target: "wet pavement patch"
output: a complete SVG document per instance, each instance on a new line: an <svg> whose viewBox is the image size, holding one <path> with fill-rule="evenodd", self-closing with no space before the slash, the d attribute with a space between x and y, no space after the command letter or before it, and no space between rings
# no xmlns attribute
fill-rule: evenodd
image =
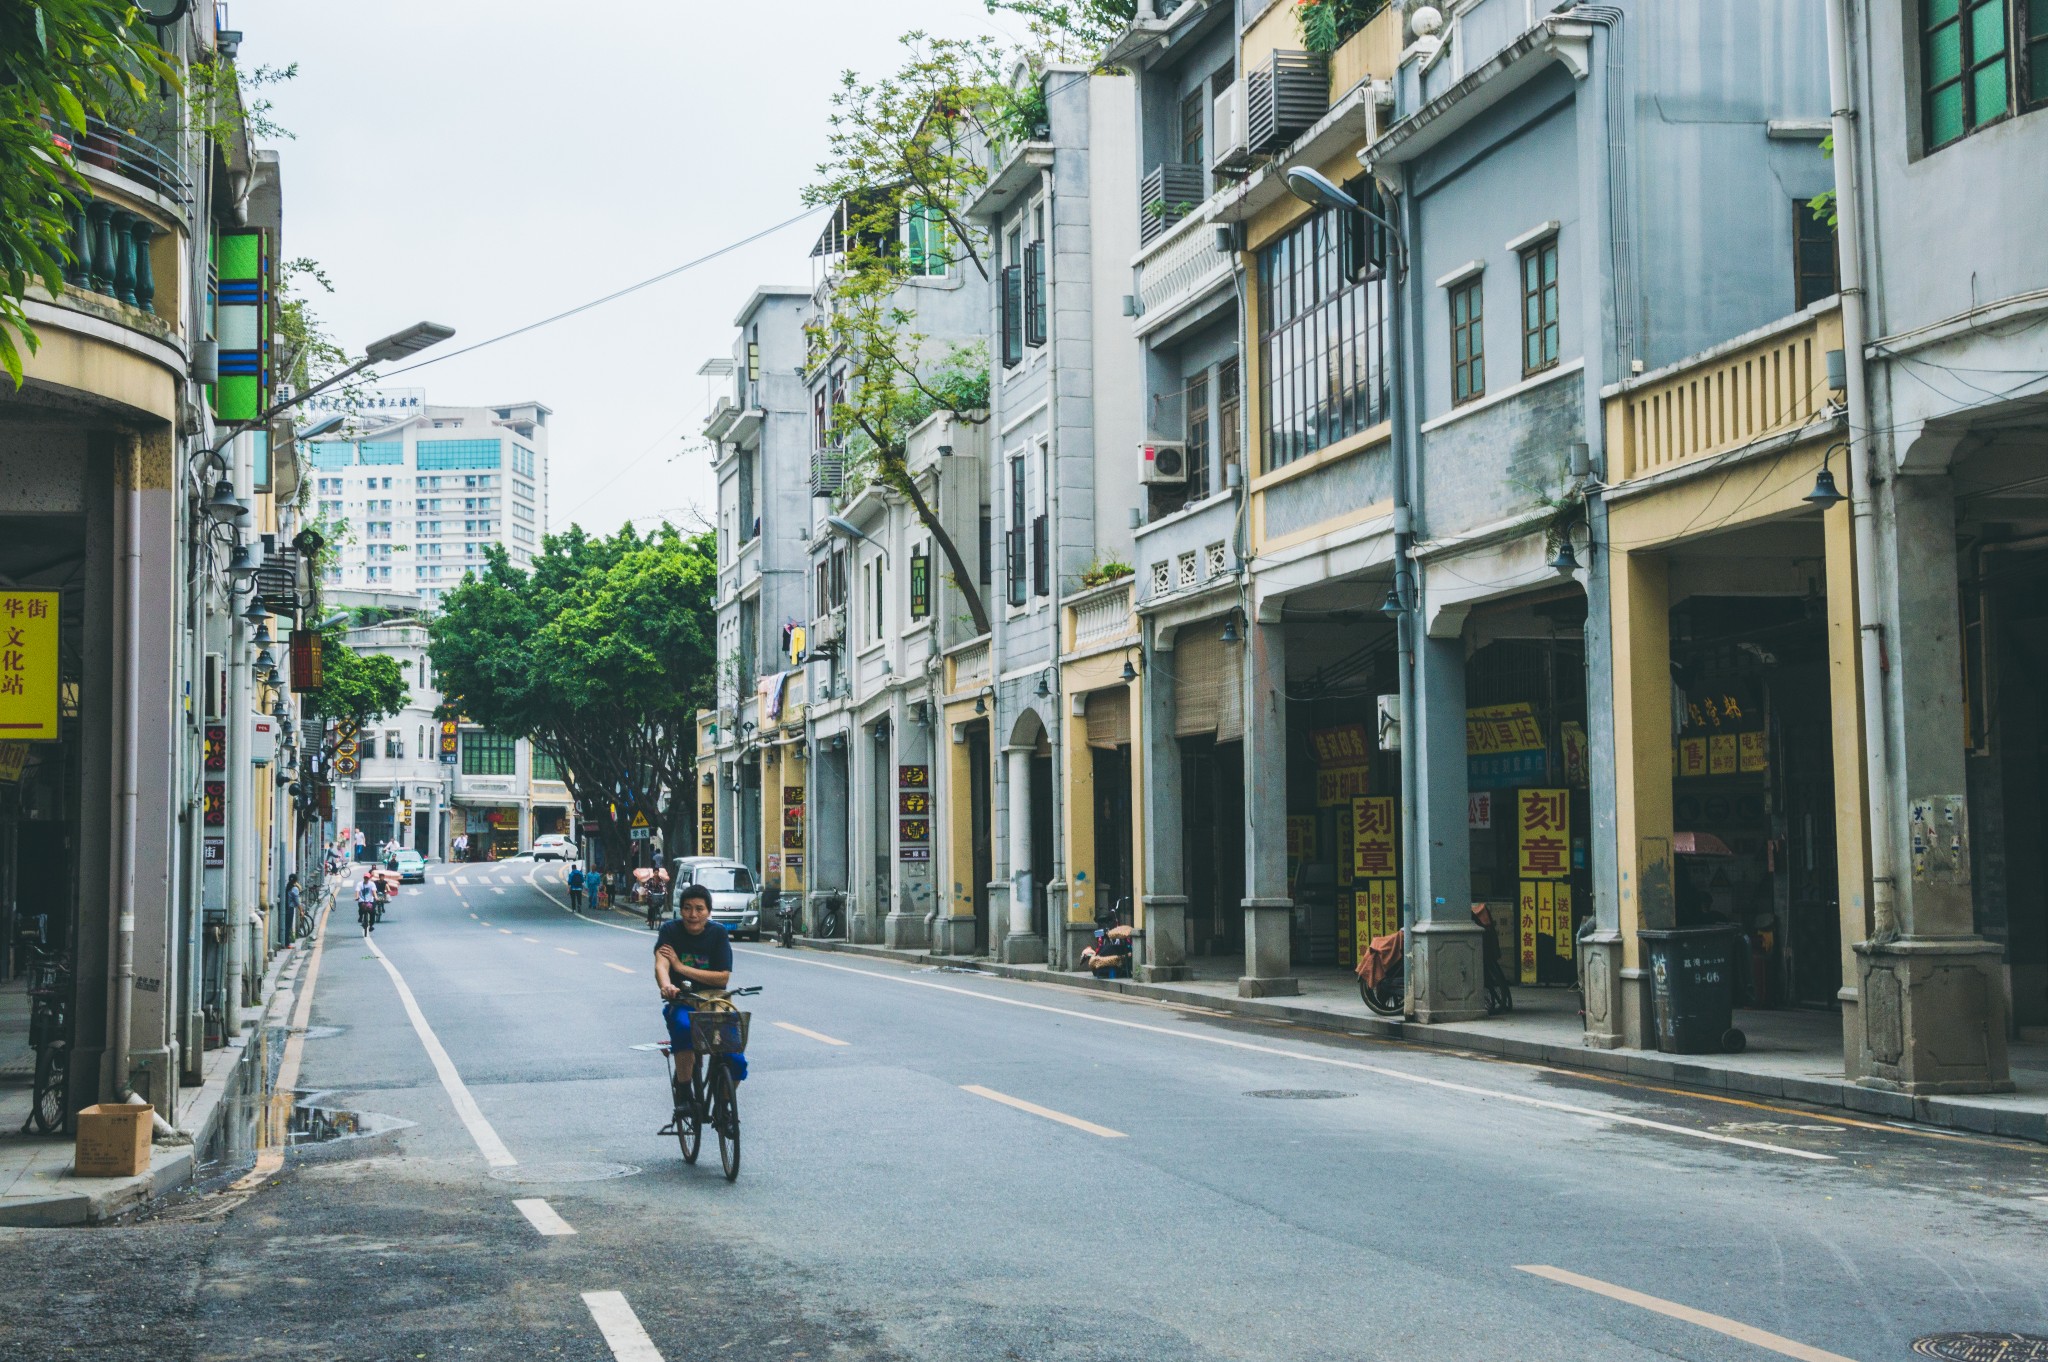
<svg viewBox="0 0 2048 1362"><path fill-rule="evenodd" d="M490 1176L496 1180L524 1185L541 1185L557 1183L593 1182L636 1175L643 1170L631 1165L596 1162L555 1162L525 1164L491 1170Z"/></svg>
<svg viewBox="0 0 2048 1362"><path fill-rule="evenodd" d="M1347 1098L1356 1095L1345 1091L1318 1089L1269 1089L1248 1091L1245 1095L1254 1098L1278 1100L1327 1100Z"/></svg>
<svg viewBox="0 0 2048 1362"><path fill-rule="evenodd" d="M1924 1336L1913 1341L1912 1348L1916 1355L1956 1362L2048 1362L2048 1337L2002 1332L1951 1332Z"/></svg>

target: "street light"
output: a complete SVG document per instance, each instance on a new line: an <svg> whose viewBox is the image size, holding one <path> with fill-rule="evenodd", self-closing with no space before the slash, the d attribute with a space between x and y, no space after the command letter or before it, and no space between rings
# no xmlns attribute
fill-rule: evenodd
<svg viewBox="0 0 2048 1362"><path fill-rule="evenodd" d="M304 441L314 439L331 432L343 425L347 419L345 414L336 412L323 417L304 427L296 428L294 432L294 441Z"/></svg>

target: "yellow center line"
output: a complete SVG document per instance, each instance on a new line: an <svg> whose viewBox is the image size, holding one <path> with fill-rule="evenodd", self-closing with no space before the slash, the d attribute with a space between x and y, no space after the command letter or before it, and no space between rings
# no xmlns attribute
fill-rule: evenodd
<svg viewBox="0 0 2048 1362"><path fill-rule="evenodd" d="M775 1021L774 1025L794 1033L831 1046L847 1047L850 1043L785 1021Z"/></svg>
<svg viewBox="0 0 2048 1362"><path fill-rule="evenodd" d="M1127 1138L1125 1133L1102 1126L978 1085L962 1085L963 1090L986 1099L1104 1138L1114 1139Z"/></svg>
<svg viewBox="0 0 2048 1362"><path fill-rule="evenodd" d="M1541 1265L1518 1265L1516 1270L1596 1294L1707 1329L1802 1362L1852 1362L1841 1355L1798 1342L1740 1322L1554 1267Z"/></svg>

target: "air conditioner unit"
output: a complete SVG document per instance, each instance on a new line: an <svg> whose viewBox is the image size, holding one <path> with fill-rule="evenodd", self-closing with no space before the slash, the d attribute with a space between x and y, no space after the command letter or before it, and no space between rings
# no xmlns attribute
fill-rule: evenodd
<svg viewBox="0 0 2048 1362"><path fill-rule="evenodd" d="M1241 173L1250 168L1251 157L1245 114L1244 85L1234 81L1215 98L1213 109L1213 143L1215 150L1211 160L1212 171L1225 174Z"/></svg>
<svg viewBox="0 0 2048 1362"><path fill-rule="evenodd" d="M1146 485L1180 485L1186 482L1188 470L1186 451L1184 445L1162 442L1149 442L1141 446L1142 465L1141 482Z"/></svg>

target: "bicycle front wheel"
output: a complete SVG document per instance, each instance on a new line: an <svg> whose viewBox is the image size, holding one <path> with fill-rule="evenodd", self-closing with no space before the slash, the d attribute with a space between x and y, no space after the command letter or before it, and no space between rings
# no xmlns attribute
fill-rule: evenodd
<svg viewBox="0 0 2048 1362"><path fill-rule="evenodd" d="M734 1079L729 1065L719 1063L712 1079L712 1106L713 1120L718 1132L722 1167L728 1182L736 1181L741 1162L740 1125Z"/></svg>

